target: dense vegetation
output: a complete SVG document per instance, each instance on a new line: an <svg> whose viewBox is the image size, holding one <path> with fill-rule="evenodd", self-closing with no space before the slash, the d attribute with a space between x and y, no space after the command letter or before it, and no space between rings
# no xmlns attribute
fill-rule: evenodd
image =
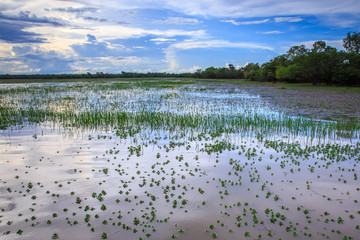
<svg viewBox="0 0 360 240"><path fill-rule="evenodd" d="M68 74L10 75L0 75L0 79L61 79L118 78L132 78L171 77L184 78L189 77L194 78L217 79L247 79L253 81L282 82L297 83L311 83L314 85L360 85L360 33L353 33L349 32L343 40L343 45L346 51L338 51L335 47L327 46L324 41L318 41L314 43L312 48L308 49L303 45L291 47L287 53L274 58L269 62L264 63L261 66L257 63L250 63L238 69L231 64L226 67L219 68L211 67L204 70L199 69L194 73L150 73L122 72L118 74L111 74L102 72L81 74Z"/></svg>
<svg viewBox="0 0 360 240"><path fill-rule="evenodd" d="M85 74L39 74L25 75L27 74L19 75L12 75L8 74L4 75L0 75L0 79L85 79L108 78L154 78L185 77L193 77L196 75L193 73L169 73L163 72L165 73L159 72L140 73L132 72L126 72L122 71L121 73L115 74L105 73L101 72L97 72L93 74L89 72Z"/></svg>
<svg viewBox="0 0 360 240"><path fill-rule="evenodd" d="M211 67L200 73L202 78L244 78L254 81L264 81L273 82L278 81L296 83L311 83L314 85L319 85L323 84L330 85L356 85L360 84L360 33L348 33L346 38L343 39L345 51L338 51L335 47L327 46L324 41L318 41L314 43L312 49L308 49L303 45L291 47L287 53L272 59L272 60L261 65L252 63L248 64L244 67L237 70L230 64L228 68L215 68Z"/></svg>

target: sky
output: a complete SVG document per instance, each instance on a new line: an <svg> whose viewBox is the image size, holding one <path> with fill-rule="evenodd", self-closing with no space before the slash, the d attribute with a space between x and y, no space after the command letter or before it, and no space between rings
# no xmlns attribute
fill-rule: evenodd
<svg viewBox="0 0 360 240"><path fill-rule="evenodd" d="M137 72L168 72L173 73L190 72L211 67L224 67L230 64L240 68L250 62L262 64L286 52L292 46L304 44L310 49L314 41L323 41L339 50L343 50L343 40L347 32L360 32L360 0L180 0L25 0L2 0L0 4L0 74L68 74L101 72L106 73Z"/></svg>

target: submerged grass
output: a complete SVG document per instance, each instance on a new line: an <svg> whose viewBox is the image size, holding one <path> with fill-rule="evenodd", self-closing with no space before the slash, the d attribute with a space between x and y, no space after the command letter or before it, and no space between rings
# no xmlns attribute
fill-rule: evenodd
<svg viewBox="0 0 360 240"><path fill-rule="evenodd" d="M38 123L48 121L57 123L61 123L67 126L79 128L83 127L89 128L115 127L124 129L144 127L154 130L193 130L199 132L209 133L213 132L218 133L238 133L243 131L264 132L268 134L275 133L289 133L299 135L305 135L311 137L328 137L332 138L337 136L359 138L360 121L320 121L302 118L294 118L283 115L276 116L256 114L210 114L188 113L182 114L166 112L153 112L149 111L133 112L117 112L95 111L78 112L70 111L58 112L33 108L23 109L8 108L0 106L0 128L5 129L9 126L22 124L26 122L33 123Z"/></svg>
<svg viewBox="0 0 360 240"><path fill-rule="evenodd" d="M124 132L140 128L147 128L151 130L184 131L211 133L224 133L261 132L269 135L273 133L289 133L302 136L335 138L339 137L352 138L359 138L360 124L359 119L331 121L320 121L315 119L300 117L292 117L280 112L271 112L258 96L252 94L247 100L248 90L236 89L225 80L209 81L205 80L199 81L192 79L132 79L134 80L91 81L66 83L28 84L21 85L17 84L0 88L0 129L23 124L47 122L61 123L68 127L81 128L106 128L111 127L120 129ZM243 80L231 82L245 84ZM216 87L214 83L226 85Z"/></svg>
<svg viewBox="0 0 360 240"><path fill-rule="evenodd" d="M199 81L192 79L183 79L179 80L169 79L136 79L123 81L105 81L100 82L88 81L84 84L74 83L56 83L48 85L38 85L37 83L25 85L17 85L0 89L0 128L4 129L10 126L26 123L36 123L51 121L74 127L96 128L105 127L120 127L124 128L135 127L148 127L152 129L182 130L189 129L202 132L236 133L241 131L282 132L311 136L331 137L340 136L357 137L360 129L360 121L356 119L351 120L325 121L314 120L309 118L293 117L282 114L259 113L252 109L257 102L246 101L233 104L237 91L232 91L225 90L225 99L208 99L209 94L219 94L219 90L212 85L215 81L203 80L199 82L210 84L193 88ZM202 105L217 104L216 100L232 107L219 113L218 108L206 107L205 112L192 111L188 112L166 111L166 109L176 108L181 109L186 105L193 105L197 107L202 107ZM197 89L206 89L195 99L182 100L190 90L197 94ZM175 91L160 90L164 88L175 88ZM158 105L166 106L165 110L157 109ZM125 103L129 105L123 108L117 107ZM218 79L216 83L228 83ZM243 79L232 83L244 83ZM86 92L85 96L77 95L81 92ZM146 98L135 99L145 94ZM197 101L201 101L201 105L197 105ZM145 108L139 107L142 103ZM149 88L155 88L148 92Z"/></svg>

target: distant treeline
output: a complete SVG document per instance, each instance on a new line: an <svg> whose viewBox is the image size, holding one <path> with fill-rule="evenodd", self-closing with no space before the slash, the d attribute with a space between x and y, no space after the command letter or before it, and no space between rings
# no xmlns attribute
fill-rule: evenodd
<svg viewBox="0 0 360 240"><path fill-rule="evenodd" d="M360 33L349 33L343 40L343 45L346 51L337 51L337 49L326 45L325 41L318 41L314 43L312 49L308 49L303 45L291 47L287 53L272 59L272 60L261 65L252 63L248 64L240 69L236 69L230 64L228 68L215 68L211 67L199 73L202 78L245 78L254 81L282 82L299 83L311 83L315 85L360 85Z"/></svg>
<svg viewBox="0 0 360 240"><path fill-rule="evenodd" d="M195 73L164 73L158 72L160 73L154 72L144 73L126 72L122 72L118 74L112 74L108 73L98 72L94 74L89 72L85 74L44 74L22 75L10 75L8 74L4 75L0 75L0 79L15 79L13 80L20 79L84 79L109 78L173 78L177 77L182 78L191 77L195 77Z"/></svg>

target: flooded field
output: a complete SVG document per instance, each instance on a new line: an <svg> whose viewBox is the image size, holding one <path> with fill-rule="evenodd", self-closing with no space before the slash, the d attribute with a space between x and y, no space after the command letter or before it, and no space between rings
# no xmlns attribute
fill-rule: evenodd
<svg viewBox="0 0 360 240"><path fill-rule="evenodd" d="M135 80L9 84L0 84L0 235L0 239L154 239L158 240L177 239L189 240L198 239L360 239L360 191L359 168L360 154L359 91L344 90L280 88L276 86L215 81L175 80Z"/></svg>

